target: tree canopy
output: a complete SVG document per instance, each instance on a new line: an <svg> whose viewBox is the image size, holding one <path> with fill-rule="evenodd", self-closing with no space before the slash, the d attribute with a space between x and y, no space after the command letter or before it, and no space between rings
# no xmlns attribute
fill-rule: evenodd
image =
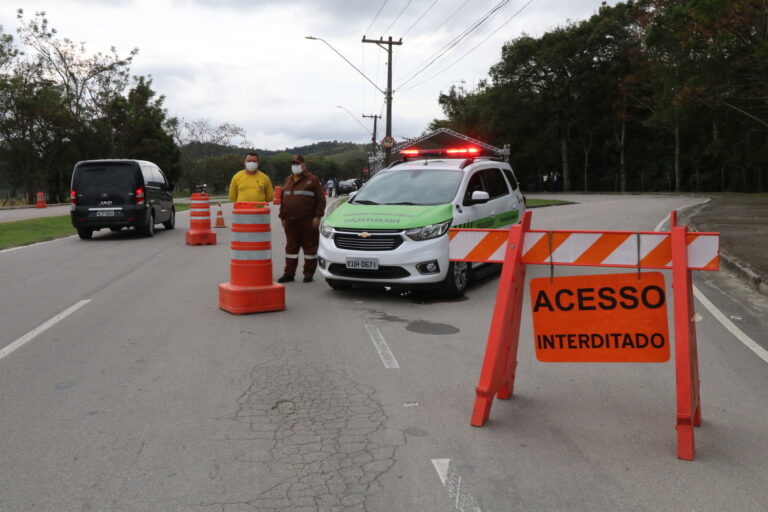
<svg viewBox="0 0 768 512"><path fill-rule="evenodd" d="M453 86L438 97L447 119L434 121L430 127L446 126L497 145L512 144L512 163L530 190L541 186L543 175L560 172L566 190L653 191L765 191L768 137L768 11L763 0L638 0L603 6L589 19L552 30L539 37L521 36L502 46L501 60L490 69L490 77L473 90Z"/></svg>

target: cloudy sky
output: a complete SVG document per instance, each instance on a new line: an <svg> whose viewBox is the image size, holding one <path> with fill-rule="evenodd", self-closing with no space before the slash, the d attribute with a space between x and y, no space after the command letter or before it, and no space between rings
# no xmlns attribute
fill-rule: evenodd
<svg viewBox="0 0 768 512"><path fill-rule="evenodd" d="M322 41L304 39L309 35L324 39L368 76L382 91L386 89L386 53L374 44L362 44L362 36L402 38L403 44L394 51L393 134L397 140L420 134L431 119L443 117L437 101L439 93L462 81L469 90L487 74L489 67L499 60L502 44L524 33L534 36L571 21L586 19L599 8L600 0L17 0L0 0L0 23L6 32L13 33L18 25L14 12L21 6L29 17L36 11L46 11L50 24L63 36L85 44L89 52L106 51L114 45L123 56L136 46L140 49L131 71L152 76L155 90L165 95L169 114L188 120L206 118L215 124L230 122L246 128L248 139L258 148L280 149L322 140L370 141L371 119L361 119L361 114L383 114L385 97ZM500 7L483 23L471 29L495 8ZM378 140L384 134L382 120Z"/></svg>

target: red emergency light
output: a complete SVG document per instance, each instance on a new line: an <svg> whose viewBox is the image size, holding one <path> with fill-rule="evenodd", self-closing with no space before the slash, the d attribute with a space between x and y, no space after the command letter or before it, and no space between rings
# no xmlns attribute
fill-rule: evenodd
<svg viewBox="0 0 768 512"><path fill-rule="evenodd" d="M410 156L431 155L436 156L442 155L459 156L477 156L481 151L475 147L467 147L465 148L451 148L429 149L420 149L410 148L401 150L400 154L407 157Z"/></svg>

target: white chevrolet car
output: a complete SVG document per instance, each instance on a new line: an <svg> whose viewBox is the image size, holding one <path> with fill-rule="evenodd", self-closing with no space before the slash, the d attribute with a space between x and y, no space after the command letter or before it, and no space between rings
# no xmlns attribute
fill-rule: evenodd
<svg viewBox="0 0 768 512"><path fill-rule="evenodd" d="M469 278L470 264L462 262L449 262L449 239L447 235L449 227L480 228L503 228L519 221L525 209L525 200L509 163L484 156L479 148L452 148L443 150L421 150L415 149L400 151L406 160L377 173L357 194L326 217L320 228L319 267L328 284L335 289L344 289L356 284L379 284L387 286L410 288L434 287L439 289L445 297L463 296Z"/></svg>

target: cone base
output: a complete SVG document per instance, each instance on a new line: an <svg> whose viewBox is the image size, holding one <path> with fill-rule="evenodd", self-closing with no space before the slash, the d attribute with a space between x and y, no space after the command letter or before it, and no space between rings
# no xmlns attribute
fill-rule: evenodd
<svg viewBox="0 0 768 512"><path fill-rule="evenodd" d="M186 234L186 241L187 245L216 245L216 234L211 231L199 231L195 232L189 231Z"/></svg>
<svg viewBox="0 0 768 512"><path fill-rule="evenodd" d="M219 308L232 314L238 315L243 314L274 311L285 311L285 286L275 283L265 286L237 286L227 282L219 285Z"/></svg>

